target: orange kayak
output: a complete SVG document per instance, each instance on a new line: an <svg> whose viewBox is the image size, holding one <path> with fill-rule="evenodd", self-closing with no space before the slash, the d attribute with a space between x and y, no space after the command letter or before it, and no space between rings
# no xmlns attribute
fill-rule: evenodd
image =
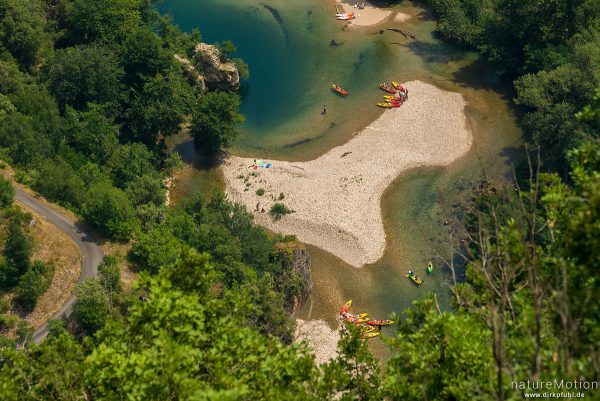
<svg viewBox="0 0 600 401"><path fill-rule="evenodd" d="M339 86L335 84L332 85L332 90L337 93L343 96L347 96L349 93L345 90L343 89Z"/></svg>

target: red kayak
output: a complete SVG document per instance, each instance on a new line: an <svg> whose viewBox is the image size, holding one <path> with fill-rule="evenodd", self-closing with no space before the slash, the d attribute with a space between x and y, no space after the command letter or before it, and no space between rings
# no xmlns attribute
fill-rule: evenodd
<svg viewBox="0 0 600 401"><path fill-rule="evenodd" d="M398 90L399 91L405 93L406 91L403 87L396 82L392 82L392 86Z"/></svg>
<svg viewBox="0 0 600 401"><path fill-rule="evenodd" d="M340 310L340 314L344 314L347 313L348 309L350 308L352 304L352 300L349 300L342 306Z"/></svg>
<svg viewBox="0 0 600 401"><path fill-rule="evenodd" d="M337 93L343 96L347 96L349 93L345 90L343 89L339 86L335 84L332 85L332 90Z"/></svg>
<svg viewBox="0 0 600 401"><path fill-rule="evenodd" d="M384 83L380 83L382 84L379 84L379 88L385 91L386 92L393 94L396 94L397 92L397 90L393 88L388 86Z"/></svg>

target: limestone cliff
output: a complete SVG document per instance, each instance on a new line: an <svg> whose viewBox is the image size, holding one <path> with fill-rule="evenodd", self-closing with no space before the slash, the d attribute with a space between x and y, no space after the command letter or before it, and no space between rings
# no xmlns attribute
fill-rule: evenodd
<svg viewBox="0 0 600 401"><path fill-rule="evenodd" d="M297 242L280 244L279 249L287 261L285 268L289 270L285 276L294 278L290 282L296 284L290 287L286 304L289 313L294 314L303 304L306 301L312 290L311 265L311 257L309 252L304 245Z"/></svg>
<svg viewBox="0 0 600 401"><path fill-rule="evenodd" d="M230 61L221 62L221 54L219 50L216 46L203 43L200 43L196 46L193 58L194 63L204 78L204 82L208 90L238 90L240 85L240 78L238 70L234 63Z"/></svg>
<svg viewBox="0 0 600 401"><path fill-rule="evenodd" d="M182 63L186 72L200 93L206 90L214 90L237 91L240 86L240 79L239 72L235 64L230 61L221 62L221 54L219 50L216 46L203 43L198 43L194 50L194 54L191 61L185 57L180 55L174 55L175 59Z"/></svg>

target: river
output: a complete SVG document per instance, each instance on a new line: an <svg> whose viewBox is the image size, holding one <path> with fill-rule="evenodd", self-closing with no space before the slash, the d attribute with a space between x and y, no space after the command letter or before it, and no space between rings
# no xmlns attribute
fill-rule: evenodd
<svg viewBox="0 0 600 401"><path fill-rule="evenodd" d="M242 135L231 151L236 154L262 158L294 160L309 160L344 142L379 116L382 111L374 106L373 88L380 82L422 80L462 94L468 102L467 117L474 137L473 146L467 155L446 168L425 168L411 171L399 177L387 190L382 202L387 240L386 252L380 261L359 269L349 266L334 256L309 245L312 257L314 289L312 297L297 317L306 319L322 319L335 328L337 308L348 299L354 299L355 312L368 312L371 316L382 317L402 310L431 291L436 292L441 305L447 308L449 304L448 272L438 255L447 258L449 253L449 234L458 226L457 219L474 186L484 177L496 185L508 183L511 173L510 165L521 138L511 100L510 84L500 82L492 67L481 61L475 53L446 43L436 36L434 16L421 4L405 1L392 9L413 17L405 22L388 21L373 27L342 29L344 25L333 18L335 2L328 0L307 0L294 2L287 0L166 0L158 6L163 13L168 13L183 30L199 27L203 40L210 43L228 39L236 44L238 51L234 56L243 58L249 65L250 77L242 86L242 112L246 117ZM173 195L175 200L200 191L208 192L223 185L218 169L197 161L190 142L177 146L191 166L176 184ZM426 280L421 287L414 287L405 277L407 270L414 270ZM330 87L335 81L351 93L346 99L331 94ZM414 33L416 39L410 40L396 32L385 30L389 27L400 27ZM423 271L429 259L434 261L435 271L429 278ZM372 342L376 353L381 353L381 343ZM324 117L320 112L325 103L328 111Z"/></svg>

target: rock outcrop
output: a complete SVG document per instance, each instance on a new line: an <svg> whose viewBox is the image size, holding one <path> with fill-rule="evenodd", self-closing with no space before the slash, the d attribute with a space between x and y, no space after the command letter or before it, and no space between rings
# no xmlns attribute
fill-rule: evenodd
<svg viewBox="0 0 600 401"><path fill-rule="evenodd" d="M195 90L199 93L205 92L206 88L204 78L196 68L190 60L185 57L175 54L174 58L182 64L186 73L188 78L194 86Z"/></svg>
<svg viewBox="0 0 600 401"><path fill-rule="evenodd" d="M296 277L298 281L298 292L294 294L285 294L289 297L287 301L288 308L288 312L293 315L303 304L306 301L312 290L311 265L311 257L309 252L302 243L295 242L281 244L278 248L288 261L284 267L290 269L293 277Z"/></svg>
<svg viewBox="0 0 600 401"><path fill-rule="evenodd" d="M209 90L238 90L240 85L240 78L238 70L234 63L230 61L221 62L221 54L219 50L216 46L203 43L199 43L195 49L195 53L193 57L193 61L196 67L200 72L203 77L205 86Z"/></svg>

